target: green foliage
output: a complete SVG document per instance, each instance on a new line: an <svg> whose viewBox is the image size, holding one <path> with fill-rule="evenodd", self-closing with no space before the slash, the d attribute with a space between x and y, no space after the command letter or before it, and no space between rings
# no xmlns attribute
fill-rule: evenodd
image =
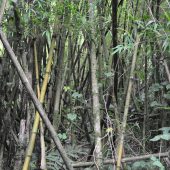
<svg viewBox="0 0 170 170"><path fill-rule="evenodd" d="M152 85L149 89L149 95L151 99L154 97L155 93L160 92L164 92L165 89L167 92L161 95L167 100L170 100L170 93L169 88L170 90L170 85L169 83L165 81L166 82L152 84ZM165 103L161 104L161 103L155 100L150 103L150 107L151 107L155 108L153 107L164 109L169 110L169 108L168 106L167 108Z"/></svg>
<svg viewBox="0 0 170 170"><path fill-rule="evenodd" d="M63 90L66 92L71 90L72 89L68 86L64 86Z"/></svg>
<svg viewBox="0 0 170 170"><path fill-rule="evenodd" d="M38 158L36 154L34 152L32 155L32 161L30 163L30 170L36 170L37 169L36 165L37 165Z"/></svg>
<svg viewBox="0 0 170 170"><path fill-rule="evenodd" d="M150 106L153 107L161 107L163 105L157 102L158 101L154 101L152 102L151 102Z"/></svg>
<svg viewBox="0 0 170 170"><path fill-rule="evenodd" d="M137 76L140 80L144 81L145 77L145 75L144 70L138 70L134 72L138 75Z"/></svg>
<svg viewBox="0 0 170 170"><path fill-rule="evenodd" d="M75 99L83 97L81 96L83 95L77 92L73 92L72 97Z"/></svg>
<svg viewBox="0 0 170 170"><path fill-rule="evenodd" d="M168 36L167 36L164 41L162 45L162 48L164 52L169 48L170 41L170 37Z"/></svg>
<svg viewBox="0 0 170 170"><path fill-rule="evenodd" d="M49 46L51 46L52 32L49 31L51 30L46 29L48 30L45 30L42 34L42 36L45 36Z"/></svg>
<svg viewBox="0 0 170 170"><path fill-rule="evenodd" d="M69 113L68 115L67 113L67 118L72 121L76 120L77 119L77 115L74 113Z"/></svg>
<svg viewBox="0 0 170 170"><path fill-rule="evenodd" d="M165 170L165 169L161 162L155 157L151 157L150 160L151 161L137 161L130 166L128 166L128 170L145 170L143 169L148 170L154 170L158 168L160 169L158 170Z"/></svg>
<svg viewBox="0 0 170 170"><path fill-rule="evenodd" d="M22 12L24 17L22 18L22 22L25 28L25 36L33 35L33 30L38 29L44 31L48 28L48 24L44 24L48 22L49 18L49 11L48 4L47 2L38 0L38 1L35 2L34 6L28 6L26 3L25 8L26 9L22 9Z"/></svg>
<svg viewBox="0 0 170 170"><path fill-rule="evenodd" d="M66 133L58 133L58 137L61 138L59 139L63 141L67 139L67 137Z"/></svg>
<svg viewBox="0 0 170 170"><path fill-rule="evenodd" d="M119 53L123 52L128 51L131 49L132 49L132 44L123 44L125 45L121 44L119 45L117 45L117 46L113 48L112 55L116 54L114 53Z"/></svg>
<svg viewBox="0 0 170 170"><path fill-rule="evenodd" d="M55 152L53 151L49 153L48 153L46 157L47 163L47 168L50 170L59 170L62 166L65 170L65 167L63 167L63 162L59 154L57 153L59 152Z"/></svg>
<svg viewBox="0 0 170 170"><path fill-rule="evenodd" d="M47 162L47 169L50 170L59 170L61 169L66 170L66 168L62 159L58 151L49 151L51 152L47 153L47 158L46 156ZM81 148L74 146L70 146L69 144L69 146L65 148L68 155L72 160L77 160L80 156L84 156L88 153L83 152L81 149Z"/></svg>
<svg viewBox="0 0 170 170"><path fill-rule="evenodd" d="M160 130L164 133L159 135L158 135L151 139L149 140L152 141L157 141L163 139L161 140L166 140L166 141L170 140L170 135L169 130L170 132L170 127L164 127L162 128L158 130Z"/></svg>
<svg viewBox="0 0 170 170"><path fill-rule="evenodd" d="M157 83L156 83L152 85L149 90L151 91L149 92L157 92L161 90L162 88L163 90L163 86L161 84Z"/></svg>
<svg viewBox="0 0 170 170"><path fill-rule="evenodd" d="M164 132L162 133L164 134L169 133L170 129L170 127L165 127L158 129Z"/></svg>
<svg viewBox="0 0 170 170"><path fill-rule="evenodd" d="M157 167L161 170L165 170L165 168L160 161L160 160L153 156L151 158L153 165Z"/></svg>
<svg viewBox="0 0 170 170"><path fill-rule="evenodd" d="M165 110L170 110L170 107L165 106L161 106L157 108Z"/></svg>
<svg viewBox="0 0 170 170"><path fill-rule="evenodd" d="M67 91L69 95L70 94L73 99L82 99L83 95L80 93L74 90L72 90L70 86L64 86L63 89L66 93Z"/></svg>
<svg viewBox="0 0 170 170"><path fill-rule="evenodd" d="M113 73L111 72L106 72L103 74L107 77L105 78L109 78L113 76Z"/></svg>
<svg viewBox="0 0 170 170"><path fill-rule="evenodd" d="M164 94L164 98L169 100L170 98L170 93L166 93L168 94Z"/></svg>
<svg viewBox="0 0 170 170"><path fill-rule="evenodd" d="M138 162L133 163L132 168L132 170L138 170L139 169L146 168L150 167L151 169L151 165L150 162L140 161L136 161Z"/></svg>
<svg viewBox="0 0 170 170"><path fill-rule="evenodd" d="M161 139L162 135L158 135L153 138L149 140L151 141L157 141Z"/></svg>
<svg viewBox="0 0 170 170"><path fill-rule="evenodd" d="M117 45L116 47L112 48L112 55L116 54L114 53L130 52L131 49L133 49L134 43L134 41L131 35L130 34L125 32L126 33L124 33L122 38L124 39L124 43L122 44Z"/></svg>
<svg viewBox="0 0 170 170"><path fill-rule="evenodd" d="M167 91L168 90L170 89L170 84L167 84L166 87Z"/></svg>

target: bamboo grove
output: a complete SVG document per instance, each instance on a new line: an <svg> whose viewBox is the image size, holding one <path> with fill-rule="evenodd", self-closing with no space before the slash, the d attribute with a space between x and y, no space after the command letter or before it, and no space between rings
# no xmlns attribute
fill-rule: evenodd
<svg viewBox="0 0 170 170"><path fill-rule="evenodd" d="M169 152L170 130L170 49L170 2L166 0L104 0L57 0L31 0L27 1L13 0L0 0L0 111L0 170L33 170L40 169L45 170L84 169L89 170L94 169L105 170L116 169L114 170L166 169L170 168Z"/></svg>

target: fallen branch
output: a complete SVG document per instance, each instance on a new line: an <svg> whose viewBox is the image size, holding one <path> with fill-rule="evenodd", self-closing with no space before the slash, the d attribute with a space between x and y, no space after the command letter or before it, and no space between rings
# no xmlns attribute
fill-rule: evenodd
<svg viewBox="0 0 170 170"><path fill-rule="evenodd" d="M68 170L73 170L73 168L71 164L71 162L66 153L57 135L57 134L54 129L45 112L43 108L41 103L40 102L37 98L26 76L14 53L4 34L1 29L0 32L0 39L1 39L3 44L9 55L14 65L18 72L20 78L22 82L26 88L33 102L41 117L48 129L54 142L56 145L58 150L61 155L66 166Z"/></svg>
<svg viewBox="0 0 170 170"><path fill-rule="evenodd" d="M136 156L127 158L123 158L121 161L122 163L127 162L131 162L143 160L150 159L152 156L157 157L167 157L169 156L169 152L165 152L163 153L151 154L139 156ZM74 163L71 165L75 168L84 167L94 166L95 162L79 162L78 163ZM107 159L109 160L105 160L104 163L105 165L110 164L114 164L117 162L113 159Z"/></svg>

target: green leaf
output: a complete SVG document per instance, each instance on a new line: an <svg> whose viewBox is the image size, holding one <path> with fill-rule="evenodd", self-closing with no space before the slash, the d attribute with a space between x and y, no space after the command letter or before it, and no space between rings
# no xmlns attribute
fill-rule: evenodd
<svg viewBox="0 0 170 170"><path fill-rule="evenodd" d="M133 169L137 170L139 168L144 168L146 166L146 162L144 161L138 161L134 163L132 167Z"/></svg>
<svg viewBox="0 0 170 170"><path fill-rule="evenodd" d="M170 99L170 93L166 93L168 94L164 94L164 98L169 99Z"/></svg>
<svg viewBox="0 0 170 170"><path fill-rule="evenodd" d="M157 159L157 160L153 162L153 165L158 167L162 169L160 170L164 170L164 167L161 162Z"/></svg>
<svg viewBox="0 0 170 170"><path fill-rule="evenodd" d="M59 133L58 136L61 140L63 140L67 139L67 137L66 133Z"/></svg>
<svg viewBox="0 0 170 170"><path fill-rule="evenodd" d="M152 141L157 141L161 139L169 141L167 140L170 140L170 133L163 133L165 134L158 135L151 139L149 140Z"/></svg>
<svg viewBox="0 0 170 170"><path fill-rule="evenodd" d="M170 21L170 14L164 10L164 13L167 20Z"/></svg>
<svg viewBox="0 0 170 170"><path fill-rule="evenodd" d="M108 170L113 170L113 165L109 165Z"/></svg>
<svg viewBox="0 0 170 170"><path fill-rule="evenodd" d="M70 91L72 89L68 86L64 86L63 88L65 92Z"/></svg>
<svg viewBox="0 0 170 170"><path fill-rule="evenodd" d="M150 106L152 107L156 107L163 106L161 104L156 101L152 101L154 102L151 102Z"/></svg>
<svg viewBox="0 0 170 170"><path fill-rule="evenodd" d="M79 92L74 92L72 95L72 97L76 99L77 98L81 98L82 96L82 94L77 93Z"/></svg>
<svg viewBox="0 0 170 170"><path fill-rule="evenodd" d="M140 80L144 80L145 78L145 74L143 70L138 70L140 71L135 71L135 72L139 78Z"/></svg>
<svg viewBox="0 0 170 170"><path fill-rule="evenodd" d="M170 107L162 106L157 108L160 108L158 109L170 110Z"/></svg>
<svg viewBox="0 0 170 170"><path fill-rule="evenodd" d="M113 73L111 72L105 72L104 75L108 78L113 76Z"/></svg>
<svg viewBox="0 0 170 170"><path fill-rule="evenodd" d="M170 127L163 127L158 130L164 131L163 132L163 134L168 134L170 130Z"/></svg>
<svg viewBox="0 0 170 170"><path fill-rule="evenodd" d="M47 30L45 34L49 45L50 47L51 41L51 34L49 30Z"/></svg>
<svg viewBox="0 0 170 170"><path fill-rule="evenodd" d="M146 24L146 27L156 22L153 20L151 20L147 22L149 23Z"/></svg>
<svg viewBox="0 0 170 170"><path fill-rule="evenodd" d="M77 119L77 115L74 113L69 113L68 115L67 113L67 118L72 121L76 120Z"/></svg>
<svg viewBox="0 0 170 170"><path fill-rule="evenodd" d="M160 140L162 135L158 135L153 138L149 140L151 141L156 141Z"/></svg>
<svg viewBox="0 0 170 170"><path fill-rule="evenodd" d="M113 51L112 50L112 55L114 55L116 53L120 53L127 50L130 50L133 46L131 42L130 41L128 45L128 42L126 45L122 44L118 45L112 49Z"/></svg>
<svg viewBox="0 0 170 170"><path fill-rule="evenodd" d="M167 91L168 90L170 89L170 84L167 84L166 87Z"/></svg>
<svg viewBox="0 0 170 170"><path fill-rule="evenodd" d="M117 54L115 53L120 53L123 49L124 48L120 45L118 46L117 46L114 48L113 49L112 55Z"/></svg>
<svg viewBox="0 0 170 170"><path fill-rule="evenodd" d="M163 86L161 84L157 83L153 84L150 88L150 90L154 92L158 92L159 90L163 88Z"/></svg>
<svg viewBox="0 0 170 170"><path fill-rule="evenodd" d="M150 156L152 157L150 158L152 161L156 161L158 159L154 156Z"/></svg>
<svg viewBox="0 0 170 170"><path fill-rule="evenodd" d="M166 134L162 134L161 137L163 140L168 140L166 141L170 140L170 133Z"/></svg>
<svg viewBox="0 0 170 170"><path fill-rule="evenodd" d="M166 37L165 42L164 40L162 47L164 52L165 50L166 52L167 47L168 49L169 43L169 39L167 38Z"/></svg>

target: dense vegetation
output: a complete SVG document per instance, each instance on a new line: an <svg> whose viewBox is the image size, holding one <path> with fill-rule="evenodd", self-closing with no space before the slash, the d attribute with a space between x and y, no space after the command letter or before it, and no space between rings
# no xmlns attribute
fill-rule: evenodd
<svg viewBox="0 0 170 170"><path fill-rule="evenodd" d="M9 0L0 0L0 119L0 169L13 170L33 170L40 169L45 170L70 169L99 169L134 170L147 169L170 169L169 151L170 129L170 41L170 2L166 0L78 0L37 0L33 1Z"/></svg>

